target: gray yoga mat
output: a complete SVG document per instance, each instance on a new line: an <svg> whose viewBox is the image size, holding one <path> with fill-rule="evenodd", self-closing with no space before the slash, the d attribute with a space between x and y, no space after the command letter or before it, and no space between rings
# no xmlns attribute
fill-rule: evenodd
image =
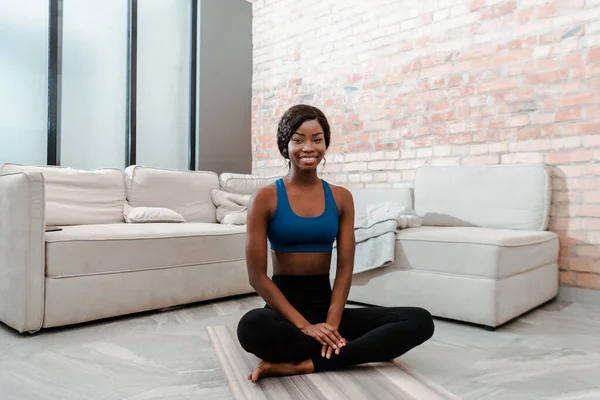
<svg viewBox="0 0 600 400"><path fill-rule="evenodd" d="M411 371L400 361L367 364L342 370L285 377L266 377L255 384L247 380L247 376L255 367L260 360L253 355L244 351L239 344L233 326L209 326L207 330L214 348L228 380L232 392L236 400L295 400L299 399L314 400L368 399L443 400L461 400L456 396L450 393L441 386L422 376Z"/></svg>

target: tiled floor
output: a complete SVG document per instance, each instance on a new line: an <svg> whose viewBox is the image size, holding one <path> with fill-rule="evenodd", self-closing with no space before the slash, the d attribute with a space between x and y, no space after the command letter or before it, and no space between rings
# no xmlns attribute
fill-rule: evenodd
<svg viewBox="0 0 600 400"><path fill-rule="evenodd" d="M265 304L255 295L184 307L168 311L144 314L81 325L21 335L3 325L0 326L0 399L21 400L29 399L92 400L209 399L233 399L207 335L206 326L221 324L235 324L245 311ZM554 302L546 305L493 332L469 325L448 321L436 320L436 332L433 339L401 358L410 368L432 379L463 399L484 400L511 399L600 400L600 308Z"/></svg>

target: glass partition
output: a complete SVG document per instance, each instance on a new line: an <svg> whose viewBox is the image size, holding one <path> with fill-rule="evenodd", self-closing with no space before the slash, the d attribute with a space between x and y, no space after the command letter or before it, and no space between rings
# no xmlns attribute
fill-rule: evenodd
<svg viewBox="0 0 600 400"><path fill-rule="evenodd" d="M144 0L138 2L138 10L137 37L138 41L137 78L137 164L165 168L187 169L189 132L188 125L189 116L190 66L190 0Z"/></svg>
<svg viewBox="0 0 600 400"><path fill-rule="evenodd" d="M32 165L46 165L47 134L48 62L48 15L49 5L48 0L30 0L24 1L0 0L0 163L11 162Z"/></svg>
<svg viewBox="0 0 600 400"><path fill-rule="evenodd" d="M125 162L127 79L127 55L128 9L126 0L63 0L62 72L61 127L61 165L86 169L103 168L107 167L122 168Z"/></svg>

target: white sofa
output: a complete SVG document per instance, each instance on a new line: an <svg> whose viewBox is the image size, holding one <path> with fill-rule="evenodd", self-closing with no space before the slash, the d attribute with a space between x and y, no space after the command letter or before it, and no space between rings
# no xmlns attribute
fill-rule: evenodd
<svg viewBox="0 0 600 400"><path fill-rule="evenodd" d="M549 217L551 189L550 184L550 171L542 164L526 165L518 164L495 166L422 167L417 170L412 189L359 189L354 191L357 213L368 204L376 201L391 200L414 208L417 214L423 218L423 227L398 230L396 243L395 258L393 264L354 275L350 300L373 305L394 306L414 305L426 308L435 316L477 324L493 329L557 296L559 284L559 240L556 234L547 230Z"/></svg>
<svg viewBox="0 0 600 400"><path fill-rule="evenodd" d="M0 169L0 321L20 332L35 332L42 328L54 327L252 292L253 288L249 285L245 265L245 226L219 224L211 193L213 189L236 193L249 194L256 188L275 180L234 174L217 174L210 172L174 171L137 166L129 167L124 171L113 169L87 171L58 167L35 167L4 163ZM123 216L125 203L132 207L161 207L176 211L185 218L186 223L126 223ZM46 232L46 228L58 227L62 231Z"/></svg>
<svg viewBox="0 0 600 400"><path fill-rule="evenodd" d="M33 332L42 329L253 292L247 278L244 253L245 227L217 223L218 212L210 197L213 190L246 195L276 179L207 172L173 171L137 166L122 171L110 169L86 171L57 167L37 167L3 164L0 168L0 321L20 332ZM487 167L423 167L416 172L414 189L354 189L357 213L373 202L388 200L411 206L423 217L423 227L398 231L394 264L355 275L349 300L374 305L415 305L427 308L433 315L495 327L554 297L558 289L558 237L547 230L550 190L549 173L543 164ZM124 203L132 207L166 207L185 217L186 223L129 224L123 220ZM45 232L46 226L60 226L63 231Z"/></svg>

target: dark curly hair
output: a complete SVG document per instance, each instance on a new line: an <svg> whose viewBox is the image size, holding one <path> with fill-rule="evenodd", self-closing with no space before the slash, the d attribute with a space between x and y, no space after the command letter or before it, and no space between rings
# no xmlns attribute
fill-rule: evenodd
<svg viewBox="0 0 600 400"><path fill-rule="evenodd" d="M313 106L303 104L299 104L291 107L284 113L278 125L277 134L277 142L280 153L284 158L289 160L289 156L287 146L292 136L303 123L308 120L317 120L323 130L326 148L328 148L330 143L330 126L323 112L317 108Z"/></svg>

